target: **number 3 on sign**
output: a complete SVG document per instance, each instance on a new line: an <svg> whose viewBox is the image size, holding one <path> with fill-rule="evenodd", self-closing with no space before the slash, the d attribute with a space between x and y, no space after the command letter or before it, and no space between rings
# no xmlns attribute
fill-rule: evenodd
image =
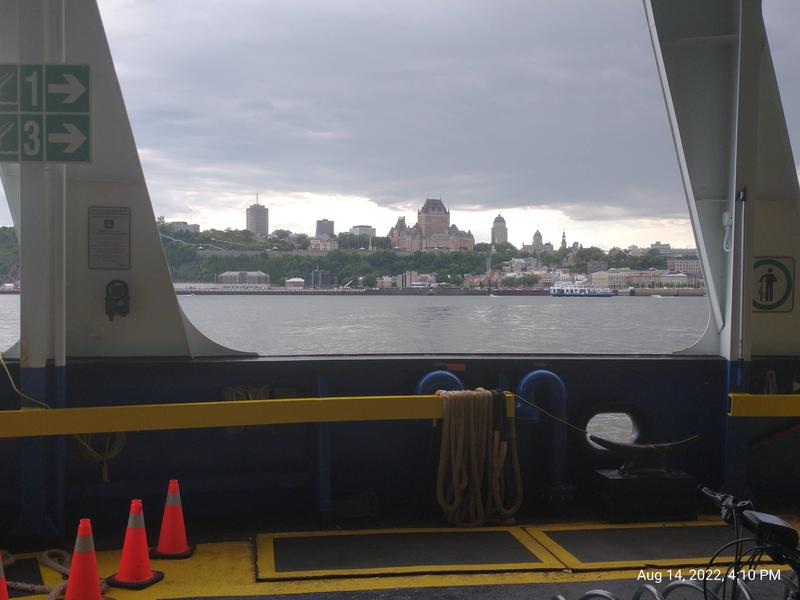
<svg viewBox="0 0 800 600"><path fill-rule="evenodd" d="M21 161L43 161L43 120L41 115L29 115L22 115L21 124Z"/></svg>

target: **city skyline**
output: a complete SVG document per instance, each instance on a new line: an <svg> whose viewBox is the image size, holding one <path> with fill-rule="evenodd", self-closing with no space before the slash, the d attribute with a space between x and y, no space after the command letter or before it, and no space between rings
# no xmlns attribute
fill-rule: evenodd
<svg viewBox="0 0 800 600"><path fill-rule="evenodd" d="M385 2L356 7L352 2L235 3L230 6L198 0L192 12L171 10L166 3L99 0L156 215L217 228L241 228L241 214L258 190L276 226L310 232L314 225L302 215L326 216L346 228L368 220L384 235L401 215L410 220L419 200L427 195L444 198L461 228L471 230L477 242L488 241L492 218L501 209L509 225L510 242L520 246L538 226L555 245L564 226L569 236L603 246L641 244L657 239L687 246L693 239L642 5L611 0L510 3L503 8L483 0L467 3ZM789 0L773 0L763 6L791 140L800 144L800 73L792 63L800 48L800 18ZM214 28L220 35L199 38L190 32ZM220 74L218 85L208 86L209 67ZM12 223L6 207L0 209L0 224ZM341 40L331 51L327 39Z"/></svg>
<svg viewBox="0 0 800 600"><path fill-rule="evenodd" d="M519 231L519 229L533 222L532 218L522 219L517 215L505 219L506 211L501 210L490 214L488 224L476 222L476 226L461 228L472 233L476 243L491 243L492 237L491 231L497 217L500 216L505 220L508 242L518 248L530 245L536 231L542 232L543 243L550 243L558 250L562 236L566 233L570 246L576 241L585 247L595 246L607 251L613 247L627 248L631 246L648 247L655 242L662 242L678 248L695 248L693 236L676 238L665 235L648 237L642 230L638 231L637 242L622 241L610 242L605 243L596 241L596 232L584 230L579 224L574 228L552 221L549 229L537 223L530 231ZM354 227L367 225L376 228L376 237L386 237L397 221L385 228L380 224L368 222L363 211L358 213L356 222L340 224L339 219L329 218L333 211L328 211L324 216L305 209L298 211L302 213L305 221L279 221L271 207L261 203L269 212L269 233L281 229L314 237L319 235L319 222L337 223L336 232L348 232ZM452 222L468 221L484 214L473 211L462 211L452 210ZM418 216L418 210L414 210L409 213L399 213L401 218L405 217L409 226L413 226ZM209 227L203 226L202 229L225 229L222 227ZM296 223L310 223L305 227L297 227ZM168 223L179 219L167 217ZM582 231L588 235L584 239L580 235ZM244 229L234 225L230 229ZM684 226L689 229L688 218ZM248 205L247 210L251 209L253 205ZM287 227L287 223L296 225ZM260 202L263 195L258 195ZM517 212L512 209L509 213ZM419 206L423 204L421 199Z"/></svg>

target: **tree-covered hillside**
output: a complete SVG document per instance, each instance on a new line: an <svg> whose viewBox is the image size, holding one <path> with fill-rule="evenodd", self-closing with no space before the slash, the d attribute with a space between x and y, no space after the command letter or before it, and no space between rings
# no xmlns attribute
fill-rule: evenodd
<svg viewBox="0 0 800 600"><path fill-rule="evenodd" d="M287 277L306 277L316 268L328 271L341 284L362 279L367 286L383 275L394 275L407 271L438 274L438 280L460 285L465 274L476 274L485 272L487 254L491 249L489 244L477 243L474 252L418 252L411 254L398 254L390 250L380 249L373 252L358 251L371 243L368 237L339 234L341 249L322 255L309 255L301 251L308 243L308 237L302 235L261 238L247 231L170 232L161 226L163 245L174 280L180 282L213 282L216 275L225 271L262 271L269 274L273 283L280 286ZM607 253L600 248L588 247L573 253L565 249L541 257L545 266L566 266L576 272L585 272L589 260L606 260L610 267L627 267L633 269L666 268L666 258L651 250L642 256L632 256L626 251L615 248ZM19 277L19 255L14 227L0 227L0 282L16 281ZM491 258L492 269L497 269L510 258L529 257L508 243L496 246ZM372 238L373 249L386 246L387 238Z"/></svg>

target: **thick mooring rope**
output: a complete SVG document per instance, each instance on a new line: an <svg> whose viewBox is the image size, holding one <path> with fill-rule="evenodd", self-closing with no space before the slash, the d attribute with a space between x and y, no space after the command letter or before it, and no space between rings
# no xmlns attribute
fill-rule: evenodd
<svg viewBox="0 0 800 600"><path fill-rule="evenodd" d="M470 527L508 522L519 509L523 498L521 470L519 465L513 417L509 417L505 410L506 402L503 392L479 388L473 391L437 391L443 402L442 433L436 491L438 501L450 523L460 527ZM513 505L506 507L505 472L510 442L515 494Z"/></svg>
<svg viewBox="0 0 800 600"><path fill-rule="evenodd" d="M25 582L6 580L7 588L31 594L47 594L48 600L57 600L65 596L71 556L69 552L57 549L52 549L43 552L38 556L38 560L41 565L50 568L64 576L64 580L52 587ZM16 556L5 550L0 550L0 559L4 568L11 566L16 562ZM101 594L105 594L108 588L106 581L101 578L100 583Z"/></svg>

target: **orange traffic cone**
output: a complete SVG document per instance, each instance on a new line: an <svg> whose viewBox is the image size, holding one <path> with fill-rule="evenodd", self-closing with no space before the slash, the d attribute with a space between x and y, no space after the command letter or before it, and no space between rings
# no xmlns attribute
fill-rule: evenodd
<svg viewBox="0 0 800 600"><path fill-rule="evenodd" d="M65 600L102 600L99 578L93 539L91 523L89 519L81 519L79 522L78 531L68 577Z"/></svg>
<svg viewBox="0 0 800 600"><path fill-rule="evenodd" d="M150 553L150 557L156 559L184 559L190 557L195 552L195 546L188 544L185 527L178 480L173 479L169 481L167 496L161 526L158 544Z"/></svg>
<svg viewBox="0 0 800 600"><path fill-rule="evenodd" d="M6 580L5 577L2 560L2 556L0 553L0 600L8 600L9 598Z"/></svg>
<svg viewBox="0 0 800 600"><path fill-rule="evenodd" d="M121 556L119 571L106 580L109 585L115 587L138 590L143 589L163 579L163 572L150 570L147 539L141 499L134 499L131 503L130 513Z"/></svg>

